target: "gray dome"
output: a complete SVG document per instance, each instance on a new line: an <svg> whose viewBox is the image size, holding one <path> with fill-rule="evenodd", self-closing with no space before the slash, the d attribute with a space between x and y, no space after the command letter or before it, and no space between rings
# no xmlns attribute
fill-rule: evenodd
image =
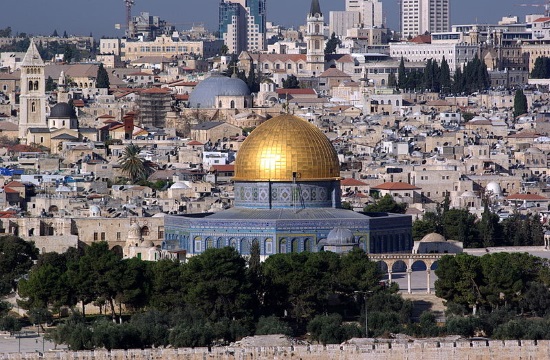
<svg viewBox="0 0 550 360"><path fill-rule="evenodd" d="M67 103L61 102L52 107L50 113L50 118L75 118L76 116L72 107Z"/></svg>
<svg viewBox="0 0 550 360"><path fill-rule="evenodd" d="M348 229L338 227L333 229L329 233L327 237L327 245L342 245L355 244L356 242L352 232Z"/></svg>
<svg viewBox="0 0 550 360"><path fill-rule="evenodd" d="M250 91L246 83L242 79L226 77L220 74L212 74L211 76L199 83L191 93L189 97L189 106L192 108L215 108L215 96L250 96Z"/></svg>

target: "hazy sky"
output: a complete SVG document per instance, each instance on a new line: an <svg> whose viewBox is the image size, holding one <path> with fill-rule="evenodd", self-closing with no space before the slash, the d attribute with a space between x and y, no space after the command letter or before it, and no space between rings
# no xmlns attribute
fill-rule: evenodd
<svg viewBox="0 0 550 360"><path fill-rule="evenodd" d="M11 26L15 32L50 35L55 29L61 34L65 31L70 34L88 35L91 31L96 38L102 35L113 36L123 36L123 30L115 30L114 24L125 22L125 9L123 0L22 0L10 1L2 0L3 4L0 13L0 28ZM136 0L132 11L134 15L144 10L175 24L177 29L188 28L190 22L204 22L209 29L215 30L217 26L218 8L219 0ZM494 23L504 16L512 14L521 16L532 13L542 13L543 7L522 7L513 4L527 3L531 4L544 3L544 0L451 0L452 24L477 22ZM287 26L303 25L311 0L267 0L268 20ZM382 0L388 27L398 28L398 0ZM343 10L345 0L320 0L321 8L328 23L328 12L332 10Z"/></svg>

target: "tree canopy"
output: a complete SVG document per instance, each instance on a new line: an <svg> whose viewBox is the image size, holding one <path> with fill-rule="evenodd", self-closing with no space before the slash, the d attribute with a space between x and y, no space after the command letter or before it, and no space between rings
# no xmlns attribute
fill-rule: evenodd
<svg viewBox="0 0 550 360"><path fill-rule="evenodd" d="M102 63L100 63L98 67L96 81L96 87L99 88L104 88L108 89L110 86L110 82L108 74Z"/></svg>

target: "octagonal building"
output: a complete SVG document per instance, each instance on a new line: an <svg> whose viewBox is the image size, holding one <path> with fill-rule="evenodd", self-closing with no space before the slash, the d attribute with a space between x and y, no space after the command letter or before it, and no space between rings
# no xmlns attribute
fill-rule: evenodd
<svg viewBox="0 0 550 360"><path fill-rule="evenodd" d="M165 217L165 239L162 249L188 256L199 254L212 247L233 246L243 255L250 254L251 243L259 242L262 258L279 253L343 249L347 251L354 247L360 247L369 253L410 253L413 245L412 236L412 221L409 215L381 213L359 213L341 208L339 159L335 150L328 138L317 128L303 119L288 113L268 120L253 131L242 144L236 156L234 182L235 204L233 208L213 214L190 214ZM335 231L348 234L344 246L332 235Z"/></svg>

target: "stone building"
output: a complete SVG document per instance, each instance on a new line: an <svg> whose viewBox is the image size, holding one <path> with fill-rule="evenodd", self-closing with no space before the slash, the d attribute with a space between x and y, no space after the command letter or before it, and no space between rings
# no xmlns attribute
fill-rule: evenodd
<svg viewBox="0 0 550 360"><path fill-rule="evenodd" d="M236 155L234 184L235 207L212 214L194 214L165 217L166 234L162 249L190 256L199 254L212 247L234 246L243 256L249 254L251 243L258 241L263 258L278 253L310 251L314 252L322 250L326 247L339 248L360 247L369 253L394 252L407 252L412 249L411 216L383 213L372 216L341 209L340 186L340 164L334 147L323 133L313 125L302 119L292 115L281 115L267 121L254 130L244 142ZM332 241L328 241L328 235L336 228L348 229L352 236L331 237Z"/></svg>

